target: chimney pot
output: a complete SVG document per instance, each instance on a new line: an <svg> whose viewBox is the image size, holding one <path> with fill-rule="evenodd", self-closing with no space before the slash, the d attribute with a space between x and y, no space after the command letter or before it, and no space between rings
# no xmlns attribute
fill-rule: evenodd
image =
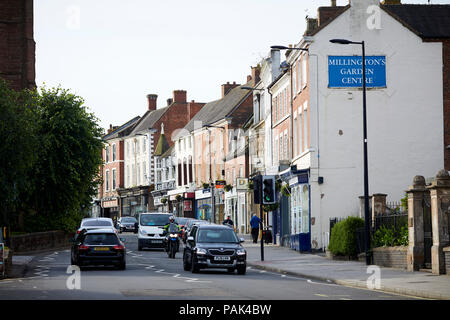
<svg viewBox="0 0 450 320"><path fill-rule="evenodd" d="M171 105L173 101L173 100L174 99L170 98L168 99L167 100L167 106Z"/></svg>

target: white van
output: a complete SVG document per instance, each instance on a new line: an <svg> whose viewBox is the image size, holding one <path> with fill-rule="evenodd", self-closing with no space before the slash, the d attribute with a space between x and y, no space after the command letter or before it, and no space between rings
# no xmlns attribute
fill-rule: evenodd
<svg viewBox="0 0 450 320"><path fill-rule="evenodd" d="M153 213L148 212L146 213L140 213L138 219L139 226L138 231L138 250L141 251L144 247L153 248L165 248L165 239L163 227L169 223L169 218L172 214L168 213L152 212Z"/></svg>

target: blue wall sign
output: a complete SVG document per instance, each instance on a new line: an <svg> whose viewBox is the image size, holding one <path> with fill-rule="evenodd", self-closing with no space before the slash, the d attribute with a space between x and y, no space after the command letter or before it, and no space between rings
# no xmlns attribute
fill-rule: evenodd
<svg viewBox="0 0 450 320"><path fill-rule="evenodd" d="M358 87L362 87L362 56L328 56L329 87L332 88ZM366 56L366 87L386 87L386 56Z"/></svg>

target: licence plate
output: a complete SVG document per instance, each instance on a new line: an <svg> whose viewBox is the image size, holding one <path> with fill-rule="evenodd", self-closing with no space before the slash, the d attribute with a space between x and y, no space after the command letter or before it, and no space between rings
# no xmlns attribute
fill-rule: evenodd
<svg viewBox="0 0 450 320"><path fill-rule="evenodd" d="M214 259L216 261L229 261L230 259L230 257L226 256L215 256Z"/></svg>
<svg viewBox="0 0 450 320"><path fill-rule="evenodd" d="M160 240L151 240L152 243L161 243L164 241Z"/></svg>
<svg viewBox="0 0 450 320"><path fill-rule="evenodd" d="M109 248L107 247L94 247L94 251L109 251Z"/></svg>

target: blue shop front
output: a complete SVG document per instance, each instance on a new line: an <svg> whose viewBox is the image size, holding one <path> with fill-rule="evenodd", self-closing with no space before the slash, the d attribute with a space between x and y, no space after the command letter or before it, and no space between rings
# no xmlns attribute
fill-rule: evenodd
<svg viewBox="0 0 450 320"><path fill-rule="evenodd" d="M280 225L284 228L285 242L289 242L288 246L292 249L298 251L311 251L311 230L310 193L310 188L309 179L310 173L308 169L304 170L297 170L296 166L293 166L288 169L280 173L280 179L289 185L290 189L290 197L285 197L285 201L282 201L282 209L281 218ZM288 223L281 221L284 219L289 219Z"/></svg>

